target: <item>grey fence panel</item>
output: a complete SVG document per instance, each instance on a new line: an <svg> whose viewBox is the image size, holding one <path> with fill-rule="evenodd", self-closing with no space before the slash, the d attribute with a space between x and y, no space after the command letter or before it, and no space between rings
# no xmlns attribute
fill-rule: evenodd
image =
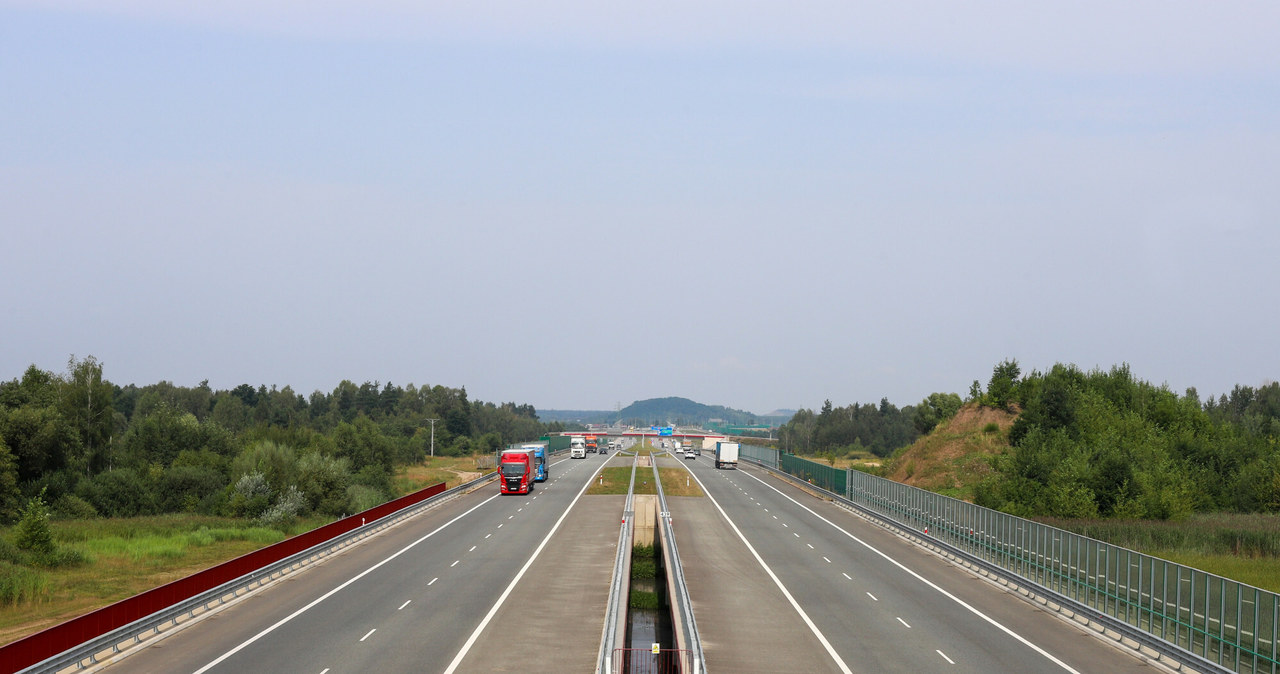
<svg viewBox="0 0 1280 674"><path fill-rule="evenodd" d="M778 469L779 455L777 450L765 447L745 444L740 444L739 449L740 456L750 459L774 469Z"/></svg>
<svg viewBox="0 0 1280 674"><path fill-rule="evenodd" d="M938 539L978 559L999 566L1046 589L1181 648L1224 669L1237 672L1280 674L1280 598L1274 593L1128 549L850 469L843 496L887 519ZM743 457L780 471L778 450L742 444Z"/></svg>

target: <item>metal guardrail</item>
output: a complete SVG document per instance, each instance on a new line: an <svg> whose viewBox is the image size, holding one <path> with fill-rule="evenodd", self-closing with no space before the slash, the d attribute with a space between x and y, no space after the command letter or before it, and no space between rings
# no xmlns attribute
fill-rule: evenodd
<svg viewBox="0 0 1280 674"><path fill-rule="evenodd" d="M657 650L633 648L617 648L614 653L615 662L626 663L626 674L686 674L693 670L693 651L676 649L661 649Z"/></svg>
<svg viewBox="0 0 1280 674"><path fill-rule="evenodd" d="M659 511L658 518L664 542L663 551L669 582L674 589L673 598L674 604L673 609L681 619L675 622L681 627L682 633L677 635L680 653L687 653L687 661L690 667L674 670L691 674L700 674L706 671L705 660L693 610L678 551L670 513L662 486L656 456L652 465L657 492Z"/></svg>
<svg viewBox="0 0 1280 674"><path fill-rule="evenodd" d="M1237 649L1232 668L1215 662L1115 613L1121 603L1117 583L1105 574L1082 579L1093 584L1093 602L1081 601L1042 582L1046 575L1046 558L1036 553L1028 555L1022 543L1035 539L1029 528L1016 532L1017 542L1003 541L997 534L1013 534L1008 528L1001 532L984 528L990 521L964 522L936 515L927 507L926 502L944 499L985 511L991 515L1016 520L1047 530L1051 527L859 472L850 470L849 487L854 499L807 482L804 487L821 492L837 503L856 511L881 524L898 529L919 543L939 551L1006 584L1022 588L1057 610L1067 609L1078 622L1091 623L1134 648L1198 671L1276 673L1278 669L1274 660L1243 662ZM906 490L899 493L911 495L900 500L869 494L865 488L866 478L880 481L880 488ZM998 554L974 554L968 545L957 545L960 540L982 541L981 546ZM754 456L747 456L749 461L789 480L796 477L765 464ZM1214 607L1204 606L1204 616ZM755 446L754 450L777 451ZM1206 630L1197 630L1203 636L1208 636ZM1147 625L1160 625L1152 619ZM1163 564L1178 566L1160 559Z"/></svg>
<svg viewBox="0 0 1280 674"><path fill-rule="evenodd" d="M596 674L612 674L615 650L619 648L617 644L625 639L626 615L629 605L629 595L634 517L634 486L637 461L638 455L633 457L631 476L620 529L614 566L600 648L598 654Z"/></svg>
<svg viewBox="0 0 1280 674"><path fill-rule="evenodd" d="M177 627L223 604L240 597L312 562L344 549L366 537L440 504L498 475L494 472L448 490L309 548L138 620L111 631L22 670L21 674L49 674L73 667L81 669L97 664L101 656L111 657L134 645L141 643L147 636L159 634L165 626Z"/></svg>

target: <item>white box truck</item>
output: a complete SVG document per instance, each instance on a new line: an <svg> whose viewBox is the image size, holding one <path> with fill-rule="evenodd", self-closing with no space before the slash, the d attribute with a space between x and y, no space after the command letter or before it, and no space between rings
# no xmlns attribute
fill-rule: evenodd
<svg viewBox="0 0 1280 674"><path fill-rule="evenodd" d="M570 458L575 459L579 458L586 459L586 445L585 438L578 436L571 437L570 446Z"/></svg>
<svg viewBox="0 0 1280 674"><path fill-rule="evenodd" d="M736 465L738 461L739 449L739 443L733 442L717 442L715 452L715 467L719 469L732 467L736 469Z"/></svg>

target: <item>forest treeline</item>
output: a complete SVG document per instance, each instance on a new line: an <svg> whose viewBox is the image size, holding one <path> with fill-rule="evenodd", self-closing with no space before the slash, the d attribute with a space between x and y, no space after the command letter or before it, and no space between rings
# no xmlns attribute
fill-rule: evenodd
<svg viewBox="0 0 1280 674"><path fill-rule="evenodd" d="M1280 510L1280 384L1272 382L1258 388L1238 385L1228 394L1202 399L1193 387L1180 396L1166 387L1135 379L1127 365L1085 372L1072 365L1057 364L1047 372L1034 371L1023 376L1016 361L998 363L984 393L975 380L970 396L986 405L1020 411L1009 434L1010 450L994 459L994 473L979 486L974 499L980 504L1016 514L1076 518L1177 519L1199 511L1274 512Z"/></svg>
<svg viewBox="0 0 1280 674"><path fill-rule="evenodd" d="M990 475L977 487L975 499L979 504L1023 516L1177 519L1198 511L1280 512L1280 384L1272 382L1257 388L1238 384L1230 393L1202 398L1193 387L1181 395L1133 377L1128 365L1085 372L1073 365L1057 364L1048 371L1023 374L1015 359L996 364L985 388L975 379L965 399L954 393L933 393L917 405L898 408L887 401L834 408L828 399L819 412L803 409L779 429L779 447L792 453L836 457L867 451L884 458L907 446L968 403L1004 409L1018 415L1009 434L1009 450L993 458Z"/></svg>
<svg viewBox="0 0 1280 674"><path fill-rule="evenodd" d="M883 397L879 404L855 404L837 408L827 399L818 413L803 408L778 429L779 445L784 451L799 454L814 454L837 458L868 451L885 458L896 450L911 444L921 435L929 432L941 421L953 416L962 406L960 395L948 393L933 393L917 405L899 408Z"/></svg>
<svg viewBox="0 0 1280 674"><path fill-rule="evenodd" d="M391 498L394 466L421 461L431 450L434 418L434 452L446 456L490 451L560 429L559 424L542 424L531 405L469 401L465 388L341 382L330 393L316 391L305 397L289 388L242 385L229 390L212 390L206 381L189 388L166 382L143 386L114 384L103 377L103 365L94 358L72 359L61 375L30 365L21 378L0 383L0 520L11 523L31 499L40 497L55 517L127 516L184 512L258 518L268 523L314 513L336 516L366 509Z"/></svg>

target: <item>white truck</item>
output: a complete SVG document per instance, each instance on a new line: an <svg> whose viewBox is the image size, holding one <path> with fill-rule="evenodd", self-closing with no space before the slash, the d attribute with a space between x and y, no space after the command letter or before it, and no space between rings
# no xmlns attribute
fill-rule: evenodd
<svg viewBox="0 0 1280 674"><path fill-rule="evenodd" d="M739 442L716 442L715 455L715 468L720 469L730 467L735 469L738 461L739 449Z"/></svg>
<svg viewBox="0 0 1280 674"><path fill-rule="evenodd" d="M570 441L570 458L575 459L579 458L586 459L586 445L585 438L578 436L573 436Z"/></svg>

